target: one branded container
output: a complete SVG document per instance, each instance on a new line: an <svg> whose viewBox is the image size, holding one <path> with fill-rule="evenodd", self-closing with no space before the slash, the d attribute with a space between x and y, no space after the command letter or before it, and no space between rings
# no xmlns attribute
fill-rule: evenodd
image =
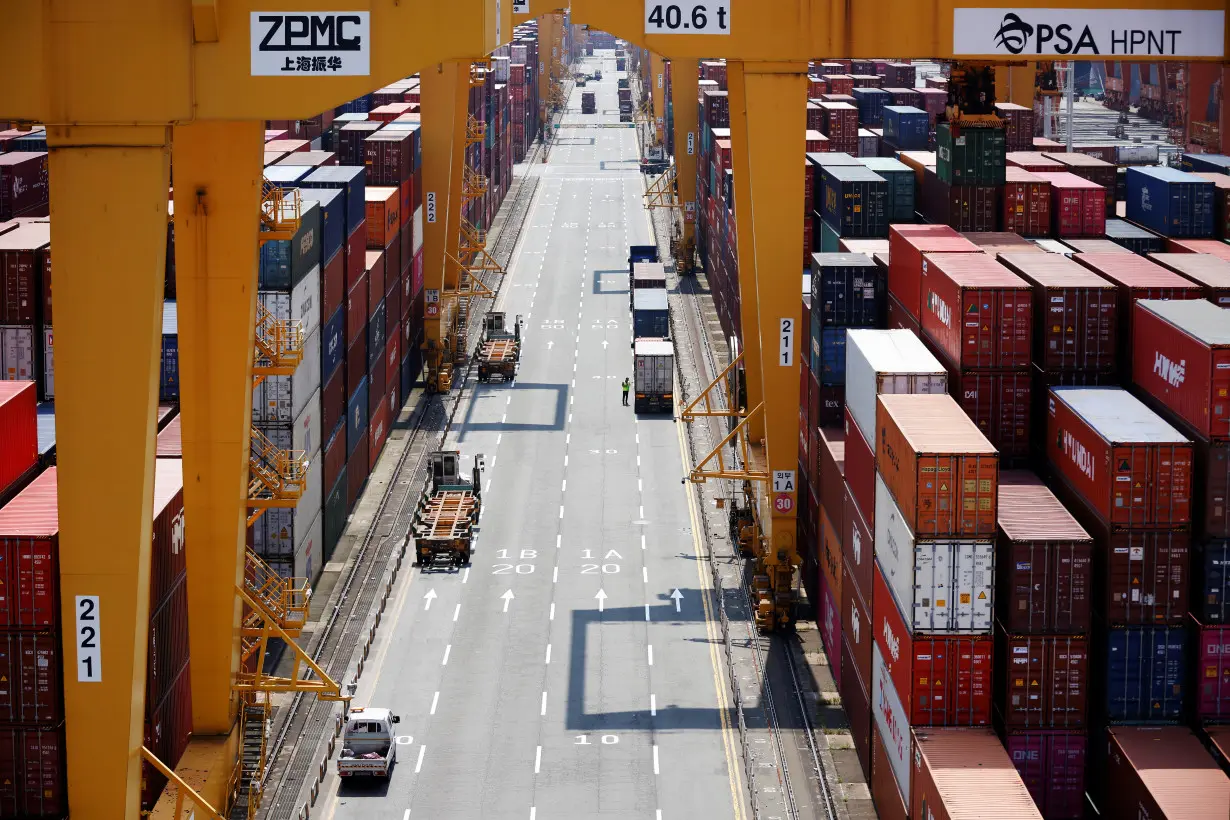
<svg viewBox="0 0 1230 820"><path fill-rule="evenodd" d="M1085 816L1085 779L1087 752L1085 732L1061 730L1008 730L1004 736L1004 744L1009 756L1043 816L1050 820L1082 820Z"/></svg>
<svg viewBox="0 0 1230 820"><path fill-rule="evenodd" d="M1195 665L1194 676L1195 686L1193 712L1199 721L1224 721L1230 718L1230 627L1222 625L1208 625L1193 616L1191 620L1191 629L1195 646Z"/></svg>
<svg viewBox="0 0 1230 820"><path fill-rule="evenodd" d="M1060 238L1098 237L1104 235L1106 216L1105 206L1106 196L1105 188L1069 172L1048 173L1044 172L1034 172L1036 176L1050 183L1052 199L1052 233Z"/></svg>
<svg viewBox="0 0 1230 820"><path fill-rule="evenodd" d="M1178 416L1202 436L1209 439L1230 439L1230 313L1204 300L1161 301L1157 300L1139 300L1134 305L1133 382L1159 403Z"/></svg>
<svg viewBox="0 0 1230 820"><path fill-rule="evenodd" d="M932 254L922 261L922 314L920 318L924 332L945 354L951 363L963 369L1029 366L1031 358L1033 295L1027 283L986 254L959 254Z"/></svg>

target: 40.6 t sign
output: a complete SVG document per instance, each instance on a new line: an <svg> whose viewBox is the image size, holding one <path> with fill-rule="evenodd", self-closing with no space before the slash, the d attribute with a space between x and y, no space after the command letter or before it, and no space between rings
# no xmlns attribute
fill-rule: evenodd
<svg viewBox="0 0 1230 820"><path fill-rule="evenodd" d="M319 76L323 75L366 76L370 74L370 11L348 11L342 12L250 12L251 76Z"/></svg>
<svg viewBox="0 0 1230 820"><path fill-rule="evenodd" d="M1090 58L1101 56L1147 56L1169 58L1224 57L1224 11L1218 10L1013 8L954 8L953 55L1064 56Z"/></svg>

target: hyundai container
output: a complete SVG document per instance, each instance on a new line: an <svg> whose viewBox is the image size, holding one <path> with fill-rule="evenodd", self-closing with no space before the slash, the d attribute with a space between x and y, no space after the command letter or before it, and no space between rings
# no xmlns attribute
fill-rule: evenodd
<svg viewBox="0 0 1230 820"><path fill-rule="evenodd" d="M1188 639L1186 626L1122 626L1102 628L1096 632L1092 668L1095 674L1091 691L1091 709L1097 716L1115 722L1175 722L1183 716L1188 679L1187 652Z"/></svg>
<svg viewBox="0 0 1230 820"><path fill-rule="evenodd" d="M889 280L888 285L890 295L895 296L905 310L917 320L921 315L921 294L922 264L925 256L931 253L979 253L980 249L948 225L902 224L891 226L889 230L890 254Z"/></svg>
<svg viewBox="0 0 1230 820"><path fill-rule="evenodd" d="M874 508L871 519L865 515L849 489L849 485L845 485L843 495L842 544L848 577L846 581L853 580L860 596L865 605L869 605L873 595L874 540L873 536Z"/></svg>
<svg viewBox="0 0 1230 820"><path fill-rule="evenodd" d="M1105 796L1100 802L1101 816L1109 818L1166 818L1170 820L1203 820L1230 816L1230 781L1189 728L1176 726L1114 726L1107 729L1105 735L1096 737L1097 743L1105 742L1108 747Z"/></svg>
<svg viewBox="0 0 1230 820"><path fill-rule="evenodd" d="M1086 737L1084 731L1051 730L1009 730L1004 733L1004 744L1009 756L1043 816L1049 820L1082 820L1085 816L1085 779L1087 752Z"/></svg>
<svg viewBox="0 0 1230 820"><path fill-rule="evenodd" d="M1031 349L1033 296L1027 283L986 254L958 254L931 254L922 262L922 313L920 317L923 331L954 365L962 369L1024 367L1030 363Z"/></svg>
<svg viewBox="0 0 1230 820"><path fill-rule="evenodd" d="M1014 634L1084 634L1091 628L1094 540L1047 487L1030 471L1005 470L1000 473L998 516L996 613L1005 629Z"/></svg>
<svg viewBox="0 0 1230 820"><path fill-rule="evenodd" d="M973 817L1000 820L1042 820L1042 816L1021 777L996 735L988 729L934 728L910 730L913 737L911 816L928 820L962 820Z"/></svg>
<svg viewBox="0 0 1230 820"><path fill-rule="evenodd" d="M1127 170L1127 218L1159 235L1176 238L1207 238L1214 236L1215 196L1213 183L1197 175L1165 167L1132 167Z"/></svg>
<svg viewBox="0 0 1230 820"><path fill-rule="evenodd" d="M881 394L877 400L876 467L903 514L904 520L917 537L993 537L996 532L996 510L998 453L950 396Z"/></svg>
<svg viewBox="0 0 1230 820"><path fill-rule="evenodd" d="M1204 300L1163 301L1159 300L1139 300L1134 305L1133 381L1144 393L1188 424L1202 437L1213 440L1230 440L1230 313Z"/></svg>
<svg viewBox="0 0 1230 820"><path fill-rule="evenodd" d="M1206 299L1222 308L1230 308L1230 261L1210 254L1190 253L1151 253L1148 258L1155 262L1204 288Z"/></svg>

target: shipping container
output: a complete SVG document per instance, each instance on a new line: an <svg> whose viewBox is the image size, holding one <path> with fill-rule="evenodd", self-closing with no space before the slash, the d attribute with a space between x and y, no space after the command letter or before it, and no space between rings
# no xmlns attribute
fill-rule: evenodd
<svg viewBox="0 0 1230 820"><path fill-rule="evenodd" d="M4 500L20 481L31 475L39 459L36 389L33 381L0 381L0 503Z"/></svg>
<svg viewBox="0 0 1230 820"><path fill-rule="evenodd" d="M334 260L344 246L346 238L346 202L344 194L340 189L309 189L300 191L301 202L317 202L320 211L321 237L322 246L320 256L321 264L325 265Z"/></svg>
<svg viewBox="0 0 1230 820"><path fill-rule="evenodd" d="M1084 634L1090 630L1094 541L1046 486L1032 472L1007 470L1001 472L999 482L996 609L997 617L1007 630L1016 634Z"/></svg>
<svg viewBox="0 0 1230 820"><path fill-rule="evenodd" d="M1105 208L1106 191L1101 186L1068 172L1034 172L1036 176L1050 183L1052 200L1051 208L1052 222L1052 233L1059 238L1101 237L1105 232L1106 213Z"/></svg>
<svg viewBox="0 0 1230 820"><path fill-rule="evenodd" d="M1175 726L1113 726L1106 729L1105 740L1108 747L1105 797L1100 806L1102 816L1110 818L1166 818L1170 820L1202 820L1230 816L1230 781L1189 728Z"/></svg>
<svg viewBox="0 0 1230 820"><path fill-rule="evenodd" d="M992 636L913 635L904 621L885 580L877 567L873 608L873 680L882 673L879 666L887 673L902 708L901 726L989 726L991 722L993 640ZM873 692L879 689L881 683L873 681ZM881 725L877 705L877 725Z"/></svg>
<svg viewBox="0 0 1230 820"><path fill-rule="evenodd" d="M0 630L0 719L7 723L53 725L63 720L63 689L61 681L61 647L60 636L53 632L23 632Z"/></svg>
<svg viewBox="0 0 1230 820"><path fill-rule="evenodd" d="M909 105L886 105L883 110L884 138L894 145L900 151L926 150L929 138L929 119L926 111Z"/></svg>
<svg viewBox="0 0 1230 820"><path fill-rule="evenodd" d="M1050 182L1020 167L1009 165L1006 169L1006 179L1002 194L1002 229L1025 236L1044 237L1051 233L1051 197Z"/></svg>
<svg viewBox="0 0 1230 820"><path fill-rule="evenodd" d="M922 262L922 313L920 317L923 331L958 369L1028 367L1031 353L1033 297L1029 285L987 254L941 254L930 254Z"/></svg>
<svg viewBox="0 0 1230 820"><path fill-rule="evenodd" d="M1203 722L1224 721L1230 718L1230 626L1202 623L1199 618L1192 616L1190 622L1195 650L1194 688L1192 709L1196 719Z"/></svg>
<svg viewBox="0 0 1230 820"><path fill-rule="evenodd" d="M177 413L174 418L157 434L156 447L156 458L182 458L182 417ZM52 424L54 425L54 415L52 416ZM52 427L54 443L54 426Z"/></svg>
<svg viewBox="0 0 1230 820"><path fill-rule="evenodd" d="M1085 778L1087 751L1086 736L1083 732L1059 730L1010 730L1004 733L1004 744L1009 756L1043 816L1047 820L1082 820L1085 816Z"/></svg>
<svg viewBox="0 0 1230 820"><path fill-rule="evenodd" d="M1085 726L1088 689L1089 641L1082 635L1032 635L1015 633L996 622L996 676L995 699L997 718L1001 725L1015 729L1077 729Z"/></svg>
<svg viewBox="0 0 1230 820"><path fill-rule="evenodd" d="M1047 459L1062 479L1112 528L1185 526L1190 523L1193 458L1191 442L1130 394L1118 388L1098 388L1052 387L1048 400Z"/></svg>
<svg viewBox="0 0 1230 820"><path fill-rule="evenodd" d="M1176 721L1182 716L1187 685L1187 628L1182 626L1122 626L1105 628L1095 631L1091 709L1097 712L1097 716L1115 722Z"/></svg>
<svg viewBox="0 0 1230 820"><path fill-rule="evenodd" d="M932 253L977 253L981 250L948 225L891 225L889 231L890 253L889 284L889 294L895 296L908 313L917 319L921 316L921 289L922 265L925 255Z"/></svg>
<svg viewBox="0 0 1230 820"><path fill-rule="evenodd" d="M1203 287L1206 299L1222 308L1230 307L1230 261L1210 254L1188 253L1150 253L1148 258L1158 264Z"/></svg>
<svg viewBox="0 0 1230 820"><path fill-rule="evenodd" d="M356 168L351 162L341 166L322 167L314 170L300 181L300 187L310 189L324 188L341 190L343 195L346 236L352 235L359 226L365 222L365 171L360 162Z"/></svg>
<svg viewBox="0 0 1230 820"><path fill-rule="evenodd" d="M908 733L903 751L898 752L899 745L895 738L885 739L880 726L884 719L875 710L876 698L881 695L872 691L873 718L871 753L872 765L870 788L878 820L907 820L909 813L897 778L900 773L907 790L909 783L909 764ZM908 730L908 723L896 731ZM894 748L893 752L888 751L890 742Z"/></svg>
<svg viewBox="0 0 1230 820"><path fill-rule="evenodd" d="M840 428L820 427L815 429L816 454L810 454L812 462L818 466L809 470L809 476L823 509L827 511L832 519L839 524L843 524L845 456L845 432Z"/></svg>
<svg viewBox="0 0 1230 820"><path fill-rule="evenodd" d="M841 636L842 650L841 678L839 682L839 691L851 738L865 782L869 782L871 773L871 733L873 721L869 694L854 661L853 653L847 636Z"/></svg>
<svg viewBox="0 0 1230 820"><path fill-rule="evenodd" d="M886 181L887 185L886 205L889 223L907 222L913 222L915 218L915 182L913 169L892 157L864 156L862 160L863 164Z"/></svg>
<svg viewBox="0 0 1230 820"><path fill-rule="evenodd" d="M666 340L656 339L635 339L634 344L634 408L636 412L655 411L669 411L673 406L674 355L672 343Z"/></svg>
<svg viewBox="0 0 1230 820"><path fill-rule="evenodd" d="M992 631L994 604L994 542L989 539L945 539L915 538L882 478L877 475L874 549L877 566L886 581L907 628L915 633L988 635Z"/></svg>
<svg viewBox="0 0 1230 820"><path fill-rule="evenodd" d="M1000 453L1002 466L1019 466L1025 462L1030 451L1033 408L1032 395L1032 375L1028 369L994 369L960 370L948 362L949 376L949 393L987 439Z"/></svg>
<svg viewBox="0 0 1230 820"><path fill-rule="evenodd" d="M1011 103L996 103L995 108L995 114L1005 122L1005 146L1007 152L1024 151L1030 151L1032 147L1032 140L1034 133L1034 111L1032 107L1027 107Z"/></svg>
<svg viewBox="0 0 1230 820"><path fill-rule="evenodd" d="M300 418L309 401L317 395L321 385L320 368L322 363L321 350L321 335L319 330L304 338L303 358L292 376L269 376L253 388L252 399L253 422L258 425L268 424L289 424Z"/></svg>
<svg viewBox="0 0 1230 820"><path fill-rule="evenodd" d="M996 735L990 730L958 728L911 730L913 738L911 816L931 820L961 820L972 817L1002 820L1041 820L1042 816L1021 777Z"/></svg>
<svg viewBox="0 0 1230 820"><path fill-rule="evenodd" d="M1009 151L1006 155L1006 165L1017 167L1029 172L1058 173L1064 172L1065 168L1063 164L1053 159L1043 152L1027 150L1023 151Z"/></svg>
<svg viewBox="0 0 1230 820"><path fill-rule="evenodd" d="M872 237L887 235L890 218L888 208L888 184L884 178L862 165L854 166L829 166L824 168L821 184L822 206L820 210L824 222L843 236Z"/></svg>
<svg viewBox="0 0 1230 820"><path fill-rule="evenodd" d="M1127 218L1161 236L1177 238L1207 238L1214 236L1215 190L1213 183L1197 175L1165 167L1132 167L1127 170Z"/></svg>
<svg viewBox="0 0 1230 820"><path fill-rule="evenodd" d="M924 168L922 182L917 205L919 213L928 221L949 226L959 231L993 231L999 228L1003 186L959 184L945 182L934 168Z"/></svg>
<svg viewBox="0 0 1230 820"><path fill-rule="evenodd" d="M1116 168L1114 164L1082 152L1062 153L1045 153L1046 158L1052 159L1063 165L1065 171L1102 187L1105 195L1104 206L1106 216L1113 217L1115 213Z"/></svg>
<svg viewBox="0 0 1230 820"><path fill-rule="evenodd" d="M68 807L66 764L67 750L63 724L56 726L0 726L0 816L15 818L61 818L67 815Z"/></svg>
<svg viewBox="0 0 1230 820"><path fill-rule="evenodd" d="M1213 183L1214 187L1214 237L1218 240L1225 240L1230 234L1230 176L1220 173L1197 173L1200 177Z"/></svg>
<svg viewBox="0 0 1230 820"><path fill-rule="evenodd" d="M1046 370L1111 370L1115 366L1118 293L1114 285L1068 258L1057 254L1011 253L999 255L999 262L1033 285L1033 361Z"/></svg>
<svg viewBox="0 0 1230 820"><path fill-rule="evenodd" d="M821 634L822 644L835 682L840 682L842 673L842 619L838 608L840 599L833 596L840 594L829 585L826 577L821 576L819 599L816 605L816 620ZM838 573L841 571L839 556Z"/></svg>
<svg viewBox="0 0 1230 820"><path fill-rule="evenodd" d="M952 185L1001 186L1005 181L1006 151L1006 134L1002 129L954 126L948 123L940 123L936 128L937 156L937 174L941 180Z"/></svg>
<svg viewBox="0 0 1230 820"><path fill-rule="evenodd" d="M1141 255L1162 252L1165 248L1165 239L1139 226L1121 219L1115 219L1107 218L1105 230L1108 239L1122 246L1129 251Z"/></svg>
<svg viewBox="0 0 1230 820"><path fill-rule="evenodd" d="M50 300L43 301L43 293L48 292L49 284L46 280L50 269L50 226L48 222L9 222L7 227L0 227L0 325L21 325L50 324L52 318L49 314Z"/></svg>
<svg viewBox="0 0 1230 820"><path fill-rule="evenodd" d="M671 329L667 291L663 289L647 289L633 291L633 338L671 338Z"/></svg>
<svg viewBox="0 0 1230 820"><path fill-rule="evenodd" d="M869 525L874 526L876 460L875 449L855 423L847 406L844 416L844 429L846 436L846 453L845 470L846 482L856 505L863 511L863 516Z"/></svg>
<svg viewBox="0 0 1230 820"><path fill-rule="evenodd" d="M864 438L874 438L876 430L876 397L881 394L916 393L938 394L947 392L947 372L934 355L930 353L913 333L900 330L855 330L847 333L846 406Z"/></svg>
<svg viewBox="0 0 1230 820"><path fill-rule="evenodd" d="M876 466L915 537L993 537L996 532L996 488L998 473L998 453L950 396L881 394L877 400Z"/></svg>
<svg viewBox="0 0 1230 820"><path fill-rule="evenodd" d="M312 270L318 267L322 261L320 236L321 224L319 203L309 200L301 200L298 209L299 227L290 239L277 239L265 242L260 247L260 257L258 287L263 290L291 291ZM293 192L286 195L281 204L284 218L289 219L295 214L295 197Z"/></svg>
<svg viewBox="0 0 1230 820"><path fill-rule="evenodd" d="M0 153L0 221L6 221L22 215L38 215L38 211L45 208L49 201L48 158L46 151L25 151L11 149L6 153Z"/></svg>
<svg viewBox="0 0 1230 820"><path fill-rule="evenodd" d="M867 255L855 253L812 254L811 273L812 325L822 327L876 327L884 321L887 278Z"/></svg>

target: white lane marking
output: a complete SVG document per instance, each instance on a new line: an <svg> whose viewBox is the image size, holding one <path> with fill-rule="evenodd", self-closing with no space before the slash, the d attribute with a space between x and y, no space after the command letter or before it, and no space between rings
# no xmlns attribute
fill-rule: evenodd
<svg viewBox="0 0 1230 820"><path fill-rule="evenodd" d="M484 491L490 494L493 479L489 479L486 486Z"/></svg>
<svg viewBox="0 0 1230 820"><path fill-rule="evenodd" d="M642 479L638 478L638 492L643 492L643 484ZM638 465L639 467L639 462L640 460L638 455L638 457Z"/></svg>
<svg viewBox="0 0 1230 820"><path fill-rule="evenodd" d="M641 537L641 548L642 550L646 550L646 538L644 534L642 534Z"/></svg>
<svg viewBox="0 0 1230 820"><path fill-rule="evenodd" d="M639 513L638 518L642 519L644 518L643 505L638 507Z"/></svg>
<svg viewBox="0 0 1230 820"><path fill-rule="evenodd" d="M506 400L506 405L509 404L511 404L511 396L508 396Z"/></svg>
<svg viewBox="0 0 1230 820"><path fill-rule="evenodd" d="M656 695L651 693L650 700L651 716L656 716L657 711L656 702Z"/></svg>
<svg viewBox="0 0 1230 820"><path fill-rule="evenodd" d="M464 572L463 575L462 583L467 583L468 579L470 568L467 567Z"/></svg>
<svg viewBox="0 0 1230 820"><path fill-rule="evenodd" d="M559 515L559 516L561 520L564 516L564 505L561 505Z"/></svg>
<svg viewBox="0 0 1230 820"><path fill-rule="evenodd" d="M536 820L536 809L535 807L531 807L530 812L530 820Z"/></svg>
<svg viewBox="0 0 1230 820"><path fill-rule="evenodd" d="M536 775L540 773L541 756L542 752L542 746L537 746L535 760L535 765L534 769ZM545 697L546 693L544 692L544 713L545 715Z"/></svg>
<svg viewBox="0 0 1230 820"><path fill-rule="evenodd" d="M507 415L506 413L502 415L501 422L502 424L506 422Z"/></svg>
<svg viewBox="0 0 1230 820"><path fill-rule="evenodd" d="M501 433L497 435L497 447L502 441L502 433Z"/></svg>
<svg viewBox="0 0 1230 820"><path fill-rule="evenodd" d="M549 620L554 620L555 612L555 607L556 607L555 603L551 603L550 606L549 616Z"/></svg>
<svg viewBox="0 0 1230 820"><path fill-rule="evenodd" d="M569 413L567 421L570 425L572 420L572 415L573 414Z"/></svg>
<svg viewBox="0 0 1230 820"><path fill-rule="evenodd" d="M575 340L578 345L580 340L580 336L578 333Z"/></svg>
<svg viewBox="0 0 1230 820"><path fill-rule="evenodd" d="M565 468L567 468L569 459L568 455L565 455L564 464Z"/></svg>
<svg viewBox="0 0 1230 820"><path fill-rule="evenodd" d="M445 647L446 649L442 661L442 665L447 665L451 651L451 643Z"/></svg>
<svg viewBox="0 0 1230 820"><path fill-rule="evenodd" d="M642 569L643 575L643 579L644 583L648 583L647 571L647 567L643 567Z"/></svg>
<svg viewBox="0 0 1230 820"><path fill-rule="evenodd" d="M574 362L574 372L577 372L578 367L577 363Z"/></svg>
<svg viewBox="0 0 1230 820"><path fill-rule="evenodd" d="M662 820L662 812L661 808L656 810L656 815L655 820Z"/></svg>
<svg viewBox="0 0 1230 820"><path fill-rule="evenodd" d="M571 396L570 394L569 400L569 404L572 405L574 402L575 396Z"/></svg>
<svg viewBox="0 0 1230 820"><path fill-rule="evenodd" d="M571 387L574 388L575 388L576 382L575 378L573 378L571 382Z"/></svg>
<svg viewBox="0 0 1230 820"><path fill-rule="evenodd" d="M564 479L563 481L562 479L561 493L565 492L566 490L566 479Z"/></svg>
<svg viewBox="0 0 1230 820"><path fill-rule="evenodd" d="M558 579L558 566L553 568L553 583L557 583Z"/></svg>
<svg viewBox="0 0 1230 820"><path fill-rule="evenodd" d="M639 446L639 433L638 433L636 434L635 435L635 441Z"/></svg>
<svg viewBox="0 0 1230 820"><path fill-rule="evenodd" d="M557 534L556 548L558 549L561 547L562 539L562 534Z"/></svg>
<svg viewBox="0 0 1230 820"><path fill-rule="evenodd" d="M461 607L460 603L455 605L455 609L452 620L455 622L458 620L459 614Z"/></svg>
<svg viewBox="0 0 1230 820"><path fill-rule="evenodd" d="M548 664L550 663L551 655L551 644L547 644L546 650L545 663Z"/></svg>
<svg viewBox="0 0 1230 820"><path fill-rule="evenodd" d="M649 667L653 665L653 649L652 645L647 646L648 663Z"/></svg>
<svg viewBox="0 0 1230 820"><path fill-rule="evenodd" d="M653 744L653 766L655 775L660 774L659 763L659 757L658 748L657 744Z"/></svg>
<svg viewBox="0 0 1230 820"><path fill-rule="evenodd" d="M406 809L403 816L403 820L409 820L411 814L411 810L410 809Z"/></svg>
<svg viewBox="0 0 1230 820"><path fill-rule="evenodd" d="M641 466L641 456L638 454L636 458L637 466L639 469Z"/></svg>
<svg viewBox="0 0 1230 820"><path fill-rule="evenodd" d="M567 446L570 442L570 433L566 434L566 444Z"/></svg>
<svg viewBox="0 0 1230 820"><path fill-rule="evenodd" d="M437 707L440 693L436 691L433 696L429 714L433 716L436 712Z"/></svg>
<svg viewBox="0 0 1230 820"><path fill-rule="evenodd" d="M422 767L425 755L426 747L424 744L420 749L415 768L415 772L416 774L420 772Z"/></svg>

